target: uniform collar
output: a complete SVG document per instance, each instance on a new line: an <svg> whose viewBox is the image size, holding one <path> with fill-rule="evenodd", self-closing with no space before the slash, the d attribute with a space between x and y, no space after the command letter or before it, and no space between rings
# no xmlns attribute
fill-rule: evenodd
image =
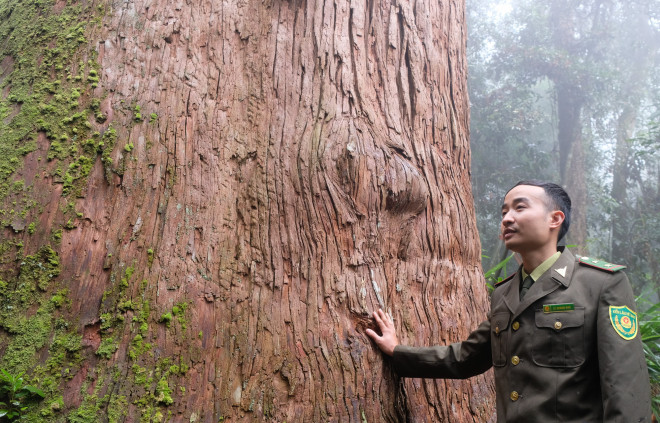
<svg viewBox="0 0 660 423"><path fill-rule="evenodd" d="M560 247L561 255L554 264L550 267L549 271L545 272L541 277L548 277L567 288L570 284L573 271L574 271L576 260L574 255L569 250L564 247Z"/></svg>
<svg viewBox="0 0 660 423"><path fill-rule="evenodd" d="M536 301L561 287L568 288L571 282L571 278L575 265L575 258L571 252L563 247L560 247L561 254L552 266L542 274L532 286L521 303L519 297L520 285L522 281L522 266L519 268L512 281L505 286L506 291L503 295L504 302L513 314L516 317Z"/></svg>
<svg viewBox="0 0 660 423"><path fill-rule="evenodd" d="M527 276L531 276L534 281L537 281L546 271L552 267L552 266L558 259L561 255L561 251L556 251L553 255L546 259L529 274L528 275L522 267L522 279L524 280Z"/></svg>

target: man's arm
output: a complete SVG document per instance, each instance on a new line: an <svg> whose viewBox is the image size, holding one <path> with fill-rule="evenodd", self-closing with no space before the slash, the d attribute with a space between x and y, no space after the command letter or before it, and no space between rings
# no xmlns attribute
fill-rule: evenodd
<svg viewBox="0 0 660 423"><path fill-rule="evenodd" d="M492 366L492 359L490 341L490 322L486 320L464 341L446 346L424 347L413 347L401 346L398 341L392 320L381 309L374 313L374 317L381 331L382 337L368 328L366 332L385 354L392 356L394 368L399 376L409 377L446 378L462 379L483 373Z"/></svg>
<svg viewBox="0 0 660 423"><path fill-rule="evenodd" d="M609 279L604 286L600 296L597 327L598 356L604 415L604 421L613 422L649 422L651 417L650 398L650 383L636 317L634 297L626 275L621 272Z"/></svg>

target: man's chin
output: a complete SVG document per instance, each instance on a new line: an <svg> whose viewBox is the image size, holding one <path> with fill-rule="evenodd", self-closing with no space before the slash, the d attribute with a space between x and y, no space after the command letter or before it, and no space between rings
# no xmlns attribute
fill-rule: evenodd
<svg viewBox="0 0 660 423"><path fill-rule="evenodd" d="M518 253L520 253L520 245L517 243L511 240L507 241L505 239L504 243L505 247L510 251Z"/></svg>

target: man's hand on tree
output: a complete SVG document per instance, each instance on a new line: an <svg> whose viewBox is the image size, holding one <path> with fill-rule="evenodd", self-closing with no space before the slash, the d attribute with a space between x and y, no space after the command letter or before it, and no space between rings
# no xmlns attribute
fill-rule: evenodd
<svg viewBox="0 0 660 423"><path fill-rule="evenodd" d="M370 329L366 329L367 334L385 354L392 356L395 348L399 343L392 318L380 309L372 314L383 336L377 334L376 332Z"/></svg>

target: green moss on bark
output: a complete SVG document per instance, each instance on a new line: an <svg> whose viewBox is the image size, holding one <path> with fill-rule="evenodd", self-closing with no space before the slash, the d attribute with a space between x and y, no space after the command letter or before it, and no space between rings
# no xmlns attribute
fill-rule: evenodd
<svg viewBox="0 0 660 423"><path fill-rule="evenodd" d="M80 195L97 155L109 154L100 143L100 134L93 150L84 144L93 137L91 133L98 118L100 100L95 97L94 89L99 81L99 66L96 61L96 51L89 48L86 34L89 28L99 24L98 11L91 3L70 1L63 8L54 9L54 0L0 0L0 52L1 68L0 91L6 95L0 97L0 204L4 204L0 218L0 223L5 226L14 225L18 219L28 214L36 204L29 197L31 187L22 185L17 173L22 168L25 156L36 150L39 136L45 136L49 143L48 160L61 162L52 174L55 181L63 184L63 195ZM9 202L17 204L12 208L6 207Z"/></svg>

